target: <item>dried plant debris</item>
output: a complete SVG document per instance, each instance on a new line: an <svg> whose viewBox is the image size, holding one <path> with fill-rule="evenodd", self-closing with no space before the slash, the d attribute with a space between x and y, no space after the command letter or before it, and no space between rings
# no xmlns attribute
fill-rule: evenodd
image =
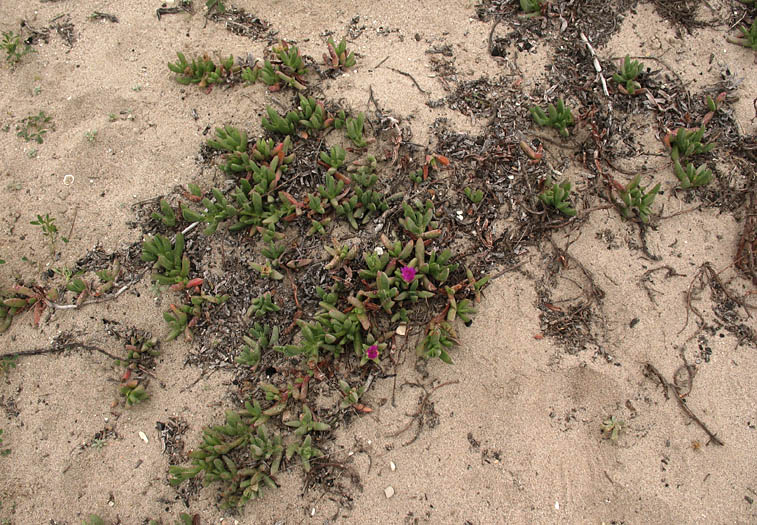
<svg viewBox="0 0 757 525"><path fill-rule="evenodd" d="M108 21L112 23L118 23L118 19L115 15L108 13L97 11L93 11L88 17L88 19L94 21L99 20L103 20Z"/></svg>
<svg viewBox="0 0 757 525"><path fill-rule="evenodd" d="M522 2L514 2L507 0L486 0L475 6L478 19L484 22L502 21L514 30L501 42L527 41L526 32L532 32L536 37L559 38L561 44L570 41L571 37L581 32L585 32L595 46L604 45L618 31L626 12L637 3L633 0L586 0L564 4L556 2L544 2L536 0L526 0ZM501 43L489 48L499 50L494 56L503 56ZM528 10L530 17L524 17L523 13ZM536 16L546 13L546 17Z"/></svg>
<svg viewBox="0 0 757 525"><path fill-rule="evenodd" d="M477 17L482 21L487 22L495 18L499 18L507 14L517 14L517 4L512 2L511 0L485 0L475 6Z"/></svg>
<svg viewBox="0 0 757 525"><path fill-rule="evenodd" d="M271 31L271 25L266 21L246 11L242 8L232 7L226 7L223 11L215 10L210 14L209 19L217 23L223 24L229 32L255 40L260 39L272 39L275 35L275 31Z"/></svg>
<svg viewBox="0 0 757 525"><path fill-rule="evenodd" d="M702 20L698 16L702 3L695 0L653 0L657 13L663 18L669 21L679 29L684 29L687 33L692 34L693 29L703 27L714 25L720 22L715 20L711 21Z"/></svg>
<svg viewBox="0 0 757 525"><path fill-rule="evenodd" d="M588 344L597 344L593 326L595 315L594 308L590 303L583 301L573 304L554 304L546 291L539 291L539 302L537 307L540 311L539 317L542 333L552 337L562 345L568 354L575 354L586 349Z"/></svg>
<svg viewBox="0 0 757 525"><path fill-rule="evenodd" d="M74 25L71 21L70 16L66 14L67 15L60 15L52 19L51 22L50 29L54 29L68 47L71 49L76 41L76 37L74 29Z"/></svg>
<svg viewBox="0 0 757 525"><path fill-rule="evenodd" d="M480 118L493 116L497 111L498 103L507 94L506 79L502 78L493 80L484 77L478 79L459 82L451 95L445 98L448 107L458 111L464 115Z"/></svg>
<svg viewBox="0 0 757 525"><path fill-rule="evenodd" d="M24 42L29 45L35 45L41 41L45 43L49 43L50 33L50 28L46 27L36 28L30 24L27 20L22 20L20 24L22 29L27 31L31 34L25 38Z"/></svg>
<svg viewBox="0 0 757 525"><path fill-rule="evenodd" d="M183 437L189 427L185 420L177 416L173 416L165 422L156 421L156 429L160 435L162 453L169 455L169 464L177 464L186 461L185 443Z"/></svg>
<svg viewBox="0 0 757 525"><path fill-rule="evenodd" d="M757 334L748 324L751 318L750 305L746 303L744 297L740 297L726 286L722 281L710 263L706 262L700 266L693 278L686 293L686 320L681 332L688 326L691 319L691 314L696 317L698 330L713 331L723 328L738 337L737 347L745 342L757 344ZM715 319L705 318L706 312L700 308L705 288L710 288L709 307Z"/></svg>
<svg viewBox="0 0 757 525"><path fill-rule="evenodd" d="M743 230L739 241L735 258L735 265L747 276L751 279L753 284L757 285L757 193L753 190L749 196L747 209L745 215Z"/></svg>

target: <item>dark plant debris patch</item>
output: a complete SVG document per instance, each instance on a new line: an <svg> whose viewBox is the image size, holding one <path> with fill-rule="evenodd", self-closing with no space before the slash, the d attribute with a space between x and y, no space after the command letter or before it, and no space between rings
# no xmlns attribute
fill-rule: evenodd
<svg viewBox="0 0 757 525"><path fill-rule="evenodd" d="M232 7L225 8L222 13L215 9L210 15L209 19L217 23L223 24L228 31L234 34L255 40L264 38L270 41L275 38L276 32L271 30L270 24L266 21L246 11L242 8Z"/></svg>

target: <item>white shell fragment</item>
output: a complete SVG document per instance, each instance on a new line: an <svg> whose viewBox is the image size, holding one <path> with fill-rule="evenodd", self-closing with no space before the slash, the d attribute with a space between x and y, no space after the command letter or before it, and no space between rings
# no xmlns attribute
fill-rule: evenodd
<svg viewBox="0 0 757 525"><path fill-rule="evenodd" d="M148 438L144 432L140 431L139 430L138 434L141 439L146 443L148 443L149 442Z"/></svg>

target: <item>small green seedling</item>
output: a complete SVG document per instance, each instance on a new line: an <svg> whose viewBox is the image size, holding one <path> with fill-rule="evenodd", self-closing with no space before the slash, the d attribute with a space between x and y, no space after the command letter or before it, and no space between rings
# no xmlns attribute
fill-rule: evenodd
<svg viewBox="0 0 757 525"><path fill-rule="evenodd" d="M3 432L3 429L0 429L0 456L6 456L10 454L11 453L11 449L7 448L3 448L3 440L2 436Z"/></svg>
<svg viewBox="0 0 757 525"><path fill-rule="evenodd" d="M631 218L635 210L639 217L644 224L648 223L650 214L650 208L654 201L656 195L660 189L660 183L656 184L650 191L640 187L640 175L637 175L626 187L620 194L623 204L620 205L620 210L623 217L627 219Z"/></svg>
<svg viewBox="0 0 757 525"><path fill-rule="evenodd" d="M8 370L17 366L16 362L19 356L11 356L0 359L0 376L8 372ZM3 316L3 310L7 308L0 301L0 324L2 324ZM4 332L3 331L2 326L0 326L0 333Z"/></svg>
<svg viewBox="0 0 757 525"><path fill-rule="evenodd" d="M276 143L271 139L267 139L259 138L253 147L251 154L254 160L257 162L270 167L275 158L277 160L282 170L285 170L290 163L294 160L294 153L289 153L291 146L291 137L287 136L283 141Z"/></svg>
<svg viewBox="0 0 757 525"><path fill-rule="evenodd" d="M261 249L261 254L268 259L273 267L278 267L281 256L286 252L286 246L270 241L266 246Z"/></svg>
<svg viewBox="0 0 757 525"><path fill-rule="evenodd" d="M372 155L367 155L365 158L352 162L347 169L353 181L355 181L360 188L365 189L371 188L377 183L378 179L376 172L378 164L376 158Z"/></svg>
<svg viewBox="0 0 757 525"><path fill-rule="evenodd" d="M216 138L207 141L208 146L221 151L246 153L248 142L247 132L228 125L223 128L216 128Z"/></svg>
<svg viewBox="0 0 757 525"><path fill-rule="evenodd" d="M529 18L534 17L540 15L543 8L548 4L548 0L520 0L520 8L523 13L521 16L524 18Z"/></svg>
<svg viewBox="0 0 757 525"><path fill-rule="evenodd" d="M265 60L263 65L260 69L260 71L256 77L273 90L280 89L280 80L277 74L278 72L274 67L270 61Z"/></svg>
<svg viewBox="0 0 757 525"><path fill-rule="evenodd" d="M603 435L607 438L614 442L618 439L620 433L623 429L625 425L624 421L619 420L613 415L608 419L603 422L600 428Z"/></svg>
<svg viewBox="0 0 757 525"><path fill-rule="evenodd" d="M165 340L167 342L174 340L181 334L184 334L185 341L192 341L192 336L191 329L189 325L191 310L191 306L185 305L177 306L171 303L170 310L163 313L164 320L169 325L170 331Z"/></svg>
<svg viewBox="0 0 757 525"><path fill-rule="evenodd" d="M214 63L206 54L201 57L193 59L191 63L187 61L185 57L181 52L176 52L179 59L176 63L169 63L168 66L171 71L177 74L176 81L183 85L196 84L202 88L227 81L231 75L240 71L240 66L234 64L234 60L233 55L223 58L219 58L219 64Z"/></svg>
<svg viewBox="0 0 757 525"><path fill-rule="evenodd" d="M282 40L278 46L273 47L273 51L281 61L284 72L290 75L301 75L305 73L305 65L297 47Z"/></svg>
<svg viewBox="0 0 757 525"><path fill-rule="evenodd" d="M345 128L346 124L347 117L344 110L339 110L334 118L334 128L338 130Z"/></svg>
<svg viewBox="0 0 757 525"><path fill-rule="evenodd" d="M414 259L409 262L411 267L417 266L417 271L423 275L423 283L426 288L430 290L434 289L427 279L432 278L439 284L444 283L452 272L460 266L456 263L451 263L452 253L448 248L440 252L435 250L426 258L425 248L423 239L420 238L415 241Z"/></svg>
<svg viewBox="0 0 757 525"><path fill-rule="evenodd" d="M85 134L85 137L89 143L94 143L97 137L98 131L96 130L88 130Z"/></svg>
<svg viewBox="0 0 757 525"><path fill-rule="evenodd" d="M47 238L51 255L55 254L57 250L58 229L55 223L56 218L48 216L50 215L45 213L45 216L37 215L37 219L35 221L31 221L30 224L37 226L42 230L43 236ZM69 241L66 237L61 237L65 244Z"/></svg>
<svg viewBox="0 0 757 525"><path fill-rule="evenodd" d="M347 52L346 44L346 40L343 38L338 45L334 42L333 38L329 37L327 42L328 54L324 53L323 56L324 64L331 69L348 69L354 66L356 62L356 60L353 52Z"/></svg>
<svg viewBox="0 0 757 525"><path fill-rule="evenodd" d="M159 205L160 207L160 211L153 212L151 215L152 219L159 220L167 227L172 228L176 225L176 215L174 210L168 202L164 199L160 199Z"/></svg>
<svg viewBox="0 0 757 525"><path fill-rule="evenodd" d="M448 364L452 364L452 360L447 351L458 344L458 342L455 337L453 328L449 323L445 322L438 324L432 322L425 337L421 339L416 348L417 355L425 359L438 358Z"/></svg>
<svg viewBox="0 0 757 525"><path fill-rule="evenodd" d="M90 283L79 277L67 281L66 286L66 290L73 292L76 295L75 304L81 305L91 293L91 287Z"/></svg>
<svg viewBox="0 0 757 525"><path fill-rule="evenodd" d="M197 58L193 58L191 62L188 62L184 54L177 51L178 62L174 63L168 63L169 70L176 74L175 80L182 85L197 84L202 88L207 86L209 74L215 71L216 67L212 60L206 55Z"/></svg>
<svg viewBox="0 0 757 525"><path fill-rule="evenodd" d="M251 437L250 450L254 458L263 461L270 462L271 466L270 469L271 473L275 475L279 470L282 457L284 450L282 443L281 436L277 434L270 437L264 424L257 427L257 433Z"/></svg>
<svg viewBox="0 0 757 525"><path fill-rule="evenodd" d="M268 313L272 312L274 313L280 311L280 307L273 302L272 296L271 292L267 292L262 295L252 300L252 304L248 309L246 315L249 317L253 316L257 318L262 318Z"/></svg>
<svg viewBox="0 0 757 525"><path fill-rule="evenodd" d="M256 77L269 87L269 91L277 91L282 88L282 84L300 91L306 89L303 76L305 72L305 67L298 50L294 45L290 48L288 44L282 41L280 45L273 48L273 52L277 55L281 64L274 65L269 61L265 59L264 63Z"/></svg>
<svg viewBox="0 0 757 525"><path fill-rule="evenodd" d="M120 391L121 395L124 396L126 405L131 406L142 402L149 399L149 395L146 391L143 385L139 384L137 380L131 380L122 385Z"/></svg>
<svg viewBox="0 0 757 525"><path fill-rule="evenodd" d="M19 62L24 55L34 52L30 45L21 42L21 35L16 34L12 31L8 32L3 32L3 38L1 43L0 41L0 48L6 51L6 61L13 65Z"/></svg>
<svg viewBox="0 0 757 525"><path fill-rule="evenodd" d="M326 218L320 221L311 219L311 226L306 233L306 236L309 237L315 234L326 235L326 227L330 222L332 218Z"/></svg>
<svg viewBox="0 0 757 525"><path fill-rule="evenodd" d="M294 135L296 130L295 124L299 121L300 118L298 113L293 111L288 112L285 117L281 117L272 107L268 106L266 109L267 116L262 117L262 127L267 131L284 135Z"/></svg>
<svg viewBox="0 0 757 525"><path fill-rule="evenodd" d="M236 362L247 366L254 367L259 363L263 351L278 345L280 331L278 325L272 328L267 325L264 326L256 322L248 331L248 335L243 335L243 339L245 344L241 347L239 356L236 358Z"/></svg>
<svg viewBox="0 0 757 525"><path fill-rule="evenodd" d="M431 201L427 200L425 204L414 202L412 208L407 202L403 202L403 207L404 217L399 219L399 223L412 235L416 238L430 239L438 237L442 232L438 229L438 222L433 220L434 214L434 207Z"/></svg>
<svg viewBox="0 0 757 525"><path fill-rule="evenodd" d="M345 163L346 151L339 145L335 145L331 147L329 152L320 152L320 160L329 167L328 173L332 175Z"/></svg>
<svg viewBox="0 0 757 525"><path fill-rule="evenodd" d="M705 130L704 126L694 129L679 128L675 135L671 133L667 134L664 140L671 148L671 156L674 161L679 161L687 157L710 152L715 147L715 143L702 143Z"/></svg>
<svg viewBox="0 0 757 525"><path fill-rule="evenodd" d="M705 100L708 111L705 115L702 120L702 127L705 127L715 115L720 110L723 103L725 102L727 95L725 91L716 94L718 95L714 98L707 94Z"/></svg>
<svg viewBox="0 0 757 525"><path fill-rule="evenodd" d="M559 132L561 136L565 137L569 136L568 126L572 126L574 122L571 111L564 103L562 98L558 100L557 105L549 104L546 112L537 106L532 107L530 110L533 120L539 125L555 128Z"/></svg>
<svg viewBox="0 0 757 525"><path fill-rule="evenodd" d="M254 270L258 272L262 278L268 278L276 280L283 280L284 275L279 272L269 264L249 263L249 267Z"/></svg>
<svg viewBox="0 0 757 525"><path fill-rule="evenodd" d="M363 112L360 112L357 118L348 117L345 122L345 127L347 136L352 142L356 148L364 148L369 144L363 136L363 130L365 117Z"/></svg>
<svg viewBox="0 0 757 525"><path fill-rule="evenodd" d="M576 215L576 210L570 206L569 200L571 188L571 183L567 180L559 184L552 184L539 195L539 199L547 206L553 207L568 217L572 217Z"/></svg>
<svg viewBox="0 0 757 525"><path fill-rule="evenodd" d="M312 445L312 439L310 435L307 435L301 444L293 443L287 447L286 454L287 461L289 461L295 453L300 457L304 471L309 472L311 468L310 460L321 457L323 456L323 452Z"/></svg>
<svg viewBox="0 0 757 525"><path fill-rule="evenodd" d="M113 265L109 268L98 270L94 272L100 281L100 285L97 290L99 295L109 292L114 286L116 282L120 277L122 272L120 262L117 258Z"/></svg>
<svg viewBox="0 0 757 525"><path fill-rule="evenodd" d="M458 301L456 300L453 289L449 287L445 287L445 291L447 292L449 307L447 314L447 321L451 323L457 318L460 318L466 326L470 325L472 322L472 316L475 315L476 311L471 300L465 299Z"/></svg>
<svg viewBox="0 0 757 525"><path fill-rule="evenodd" d="M695 168L693 163L688 163L685 170L678 161L674 161L674 171L681 184L681 189L687 189L707 185L712 179L712 172L705 164L701 165L697 168Z"/></svg>
<svg viewBox="0 0 757 525"><path fill-rule="evenodd" d="M329 203L334 209L339 206L339 199L342 195L345 185L344 181L340 179L338 180L333 176L327 173L324 179L326 185L319 185L317 188L321 198ZM312 200L311 202L311 208L312 206Z"/></svg>
<svg viewBox="0 0 757 525"><path fill-rule="evenodd" d="M252 68L248 67L244 67L241 72L241 78L247 85L251 85L257 82L260 77L260 73L263 67L258 64L260 63L256 63Z"/></svg>
<svg viewBox="0 0 757 525"><path fill-rule="evenodd" d="M720 109L720 105L725 98L725 92L723 92L714 99L709 95L707 95L705 101L709 111L716 112Z"/></svg>
<svg viewBox="0 0 757 525"><path fill-rule="evenodd" d="M324 129L330 125L332 121L329 117L322 102L316 100L312 97L306 97L300 94L299 98L300 102L300 107L298 113L299 119L297 123L306 130L317 131Z"/></svg>
<svg viewBox="0 0 757 525"><path fill-rule="evenodd" d="M612 78L618 85L618 89L625 94L630 95L634 95L641 87L637 79L643 69L643 64L635 60L631 60L629 55L626 55L618 72L614 74Z"/></svg>
<svg viewBox="0 0 757 525"><path fill-rule="evenodd" d="M126 354L126 359L116 359L115 366L124 366L125 370L121 378L119 393L124 397L125 405L129 407L149 399L149 395L146 390L146 385L143 381L142 373L145 369L154 367L154 360L159 354L157 338L153 338L148 332L132 333L125 346Z"/></svg>
<svg viewBox="0 0 757 525"><path fill-rule="evenodd" d="M357 244L350 247L346 245L340 245L334 240L332 246L325 245L324 248L327 254L331 256L331 260L324 266L324 269L331 270L341 267L348 262L356 258L359 253L359 247Z"/></svg>
<svg viewBox="0 0 757 525"><path fill-rule="evenodd" d="M0 287L0 333L5 332L10 326L15 316L32 307L34 311L34 325L38 326L42 314L49 301L55 301L60 297L57 288L51 288L46 291L37 287L32 288L21 286L15 286L6 290ZM9 360L4 360L5 365L9 363Z"/></svg>
<svg viewBox="0 0 757 525"><path fill-rule="evenodd" d="M309 434L311 431L316 432L322 432L331 430L331 426L326 423L315 421L313 414L307 405L303 405L303 410L299 419L295 420L286 421L285 425L292 428L295 428L294 434L299 437Z"/></svg>
<svg viewBox="0 0 757 525"><path fill-rule="evenodd" d="M469 187L465 187L464 192L465 196L474 204L478 204L483 200L484 194L482 190L478 189L474 190Z"/></svg>
<svg viewBox="0 0 757 525"><path fill-rule="evenodd" d="M23 138L28 142L33 140L39 144L43 144L43 136L48 132L54 129L54 125L51 116L47 115L44 111L40 111L37 115L31 115L26 117L16 126L17 136Z"/></svg>
<svg viewBox="0 0 757 525"><path fill-rule="evenodd" d="M757 51L757 17L752 23L752 24L748 30L745 26L739 26L738 30L743 34L739 37L728 37L728 41L751 49Z"/></svg>
<svg viewBox="0 0 757 525"><path fill-rule="evenodd" d="M190 262L188 256L184 253L184 237L180 232L176 234L175 245L167 238L159 234L150 238L143 243L141 259L145 262L154 262L155 272L151 278L160 285L172 285L178 291L196 286L197 282L191 282L188 276L190 268Z"/></svg>
<svg viewBox="0 0 757 525"><path fill-rule="evenodd" d="M351 386L344 380L340 379L338 383L344 397L340 403L340 407L344 409L358 405L360 397L364 394L365 388L362 386L356 388Z"/></svg>
<svg viewBox="0 0 757 525"><path fill-rule="evenodd" d="M218 14L224 14L226 10L223 0L206 0L206 7L209 14L214 8Z"/></svg>

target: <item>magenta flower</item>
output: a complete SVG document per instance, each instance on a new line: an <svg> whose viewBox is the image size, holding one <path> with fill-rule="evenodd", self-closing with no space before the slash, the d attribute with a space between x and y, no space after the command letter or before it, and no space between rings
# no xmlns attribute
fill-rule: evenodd
<svg viewBox="0 0 757 525"><path fill-rule="evenodd" d="M401 268L401 275L403 280L407 283L409 283L413 281L416 275L416 269L412 267L405 266Z"/></svg>
<svg viewBox="0 0 757 525"><path fill-rule="evenodd" d="M369 347L366 351L366 356L369 360L373 360L377 358L378 356L378 346L374 344Z"/></svg>

